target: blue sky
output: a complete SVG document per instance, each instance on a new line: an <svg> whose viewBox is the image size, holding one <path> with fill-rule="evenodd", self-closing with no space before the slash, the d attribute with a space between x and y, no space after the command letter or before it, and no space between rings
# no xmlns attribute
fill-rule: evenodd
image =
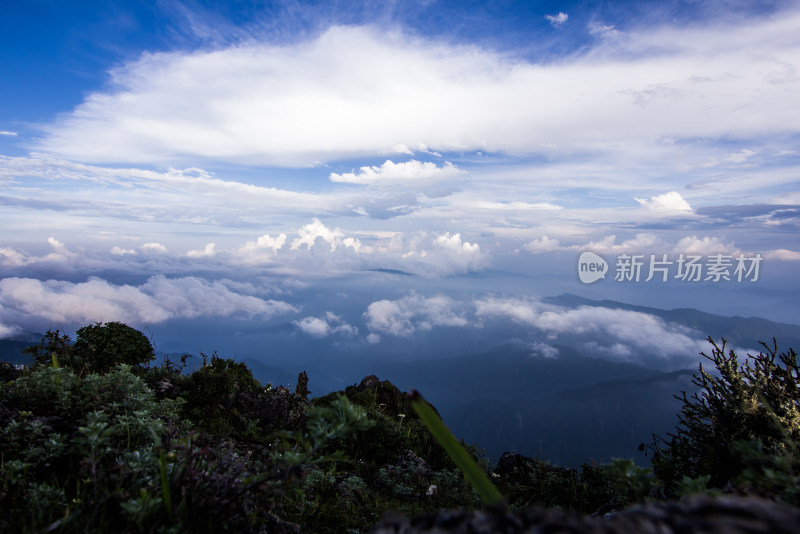
<svg viewBox="0 0 800 534"><path fill-rule="evenodd" d="M0 28L0 335L58 327L69 330L94 321L122 320L137 327L166 329L170 321L231 320L254 327L282 325L299 338L362 348L439 332L479 331L493 321L505 321L538 332L535 343L564 334L570 321L601 321L597 316L544 307L537 298L564 292L662 307L694 307L717 313L755 315L797 324L800 200L800 5L792 2L331 2L236 2L225 8L210 2L25 2L4 5ZM704 265L717 253L735 263L762 257L758 280L687 281L676 277L680 255L696 255ZM613 269L622 254L661 259L665 253L672 269L668 282L614 280ZM609 261L609 277L584 285L577 277L577 256L588 249ZM609 323L596 330L615 338L602 350L625 359L640 342ZM679 329L661 323L655 331L680 334ZM676 338L676 352L691 346Z"/></svg>

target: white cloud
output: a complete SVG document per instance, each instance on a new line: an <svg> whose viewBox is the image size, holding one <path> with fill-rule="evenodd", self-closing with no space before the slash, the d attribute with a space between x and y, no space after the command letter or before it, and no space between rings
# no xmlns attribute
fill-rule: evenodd
<svg viewBox="0 0 800 534"><path fill-rule="evenodd" d="M597 22L593 22L587 25L587 29L590 34L596 36L603 38L617 38L622 34L612 25L608 25Z"/></svg>
<svg viewBox="0 0 800 534"><path fill-rule="evenodd" d="M427 180L439 180L453 177L463 172L450 162L445 162L442 167L438 167L435 163L412 160L407 162L397 163L387 160L380 166L365 166L360 168L360 172L356 174L355 172L339 174L330 172L330 180L334 182L361 184L376 184L380 183L395 184L402 184L410 181Z"/></svg>
<svg viewBox="0 0 800 534"><path fill-rule="evenodd" d="M283 233L273 237L269 234L265 234L261 236L254 241L249 241L237 250L237 256L247 263L252 263L271 262L287 241L287 235Z"/></svg>
<svg viewBox="0 0 800 534"><path fill-rule="evenodd" d="M364 315L368 327L373 334L389 334L397 336L407 336L419 331L429 331L435 326L464 327L470 323L457 309L459 304L450 298L443 295L427 298L417 295L412 295L396 300L382 300L371 303Z"/></svg>
<svg viewBox="0 0 800 534"><path fill-rule="evenodd" d="M785 249L777 249L775 250L767 251L764 255L765 258L786 261L800 261L800 251L796 251Z"/></svg>
<svg viewBox="0 0 800 534"><path fill-rule="evenodd" d="M557 358L559 354L559 349L550 345L546 343L540 342L533 342L529 346L533 353L538 354L543 357L551 359L553 358Z"/></svg>
<svg viewBox="0 0 800 534"><path fill-rule="evenodd" d="M757 151L752 150L748 149L744 149L736 153L730 153L725 157L725 161L732 163L739 164L745 162L757 154Z"/></svg>
<svg viewBox="0 0 800 534"><path fill-rule="evenodd" d="M596 252L616 253L617 252L625 253L645 251L651 251L655 248L664 246L662 241L656 234L650 233L638 233L632 238L617 244L615 235L608 236L598 241L590 242L579 246L578 249Z"/></svg>
<svg viewBox="0 0 800 534"><path fill-rule="evenodd" d="M10 247L0 247L0 264L7 266L20 266L25 265L28 261L28 257L25 255Z"/></svg>
<svg viewBox="0 0 800 534"><path fill-rule="evenodd" d="M490 297L474 302L476 316L479 318L506 317L520 324L534 325L538 314L538 303L529 300L506 298L498 298Z"/></svg>
<svg viewBox="0 0 800 534"><path fill-rule="evenodd" d="M169 250L165 246L159 243L155 242L148 242L150 243L145 243L141 246L141 250L146 253L167 254Z"/></svg>
<svg viewBox="0 0 800 534"><path fill-rule="evenodd" d="M0 132L0 136L6 136L15 137L18 135L17 132L3 130L1 131Z"/></svg>
<svg viewBox="0 0 800 534"><path fill-rule="evenodd" d="M68 267L76 272L95 272L99 269L112 269L135 275L150 274L161 269L174 273L195 273L199 262L215 269L239 269L244 265L277 275L306 278L333 277L348 273L378 269L393 269L426 277L439 277L476 271L488 264L488 258L477 243L463 239L460 233L433 233L421 231L397 232L367 230L346 232L338 228L331 228L318 219L296 229L296 234L264 235L226 249L211 243L198 250L172 251L161 243L149 242L134 249L117 246L107 249L103 240L101 249L83 250L78 254L70 251L66 245L54 239L50 239L51 253L36 255L0 244L0 264L8 269L7 274L26 275L22 269L28 265L41 265L48 268Z"/></svg>
<svg viewBox="0 0 800 534"><path fill-rule="evenodd" d="M67 249L67 248L63 243L52 237L48 237L48 242L51 246L55 254L61 256L70 256L74 254Z"/></svg>
<svg viewBox="0 0 800 534"><path fill-rule="evenodd" d="M654 196L648 199L634 198L638 203L652 211L661 212L680 212L693 211L688 202L677 192L672 191L664 194Z"/></svg>
<svg viewBox="0 0 800 534"><path fill-rule="evenodd" d="M192 157L240 163L300 166L391 153L423 145L434 151L473 151L531 154L548 145L569 151L607 149L645 142L651 151L662 150L662 139L743 138L795 131L800 119L795 101L800 82L792 73L797 70L800 45L795 38L800 14L788 10L779 16L718 25L664 26L622 34L611 25L592 23L588 31L603 37L592 50L556 64L533 64L471 46L452 45L365 27L332 27L312 40L281 46L250 42L224 49L148 54L113 71L110 90L89 95L78 108L48 127L35 149L83 161L161 163ZM531 106L529 102L547 102L542 106Z"/></svg>
<svg viewBox="0 0 800 534"><path fill-rule="evenodd" d="M310 250L314 246L318 238L325 242L329 245L331 252L344 243L344 235L342 231L338 229L330 229L319 220L315 218L312 222L302 227L298 230L299 237L295 238L292 243L291 248L293 250L297 249L304 245Z"/></svg>
<svg viewBox="0 0 800 534"><path fill-rule="evenodd" d="M135 250L131 249L125 249L118 246L114 246L110 251L111 254L117 256L131 255L135 255L137 254Z"/></svg>
<svg viewBox="0 0 800 534"><path fill-rule="evenodd" d="M19 332L18 327L10 326L0 323L0 339L13 336Z"/></svg>
<svg viewBox="0 0 800 534"><path fill-rule="evenodd" d="M331 328L327 321L324 319L316 317L306 317L302 319L293 321L293 324L306 334L319 338L326 337L330 334Z"/></svg>
<svg viewBox="0 0 800 534"><path fill-rule="evenodd" d="M302 319L293 321L294 325L303 332L313 337L322 338L335 334L342 334L348 336L354 336L358 334L358 329L355 327L346 323L341 317L329 311L324 316L320 317L309 316Z"/></svg>
<svg viewBox="0 0 800 534"><path fill-rule="evenodd" d="M462 240L460 233L451 234L447 232L443 234L432 234L423 232L407 236L402 236L391 241L389 246L402 254L400 258L391 256L386 258L393 268L397 268L426 276L438 276L479 270L486 265L488 258L482 252L478 244Z"/></svg>
<svg viewBox="0 0 800 534"><path fill-rule="evenodd" d="M552 26L557 27L563 26L567 22L568 18L568 14L561 12L556 15L545 15L545 18L549 21Z"/></svg>
<svg viewBox="0 0 800 534"><path fill-rule="evenodd" d="M203 249L199 250L191 250L187 251L186 256L189 257L194 258L213 257L217 252L215 243L208 243Z"/></svg>
<svg viewBox="0 0 800 534"><path fill-rule="evenodd" d="M719 253L730 255L742 253L733 243L726 243L723 238L712 236L699 237L695 235L684 237L673 243L668 243L656 234L652 233L638 233L633 237L617 244L617 235L610 235L594 241L573 245L563 245L556 239L552 239L546 236L538 238L523 245L523 249L534 254L555 251L587 251L610 254L634 253L653 254L688 254L705 256ZM778 251L773 251L778 257L782 254Z"/></svg>
<svg viewBox="0 0 800 534"><path fill-rule="evenodd" d="M540 238L530 241L522 246L523 249L534 254L553 251L561 249L558 239L552 239L545 235Z"/></svg>
<svg viewBox="0 0 800 534"><path fill-rule="evenodd" d="M0 181L14 182L17 187L3 191L13 203L41 210L43 204L46 208L59 210L61 225L68 215L74 213L95 218L101 217L130 224L141 221L187 223L209 222L215 225L226 224L256 226L253 221L263 221L266 213L274 213L276 219L299 215L304 218L329 212L345 210L344 205L351 200L352 194L297 192L246 183L232 179L221 179L201 169L192 168L180 169L171 168L160 172L145 169L92 166L36 155L29 157L9 157L0 155Z"/></svg>
<svg viewBox="0 0 800 534"><path fill-rule="evenodd" d="M487 298L475 302L476 316L483 320L506 318L518 323L539 329L551 337L568 336L573 341L583 339L592 345L586 347L601 351L611 357L628 361L662 361L674 358L686 358L679 363L691 362L704 347L704 342L697 337L697 333L677 324L667 323L655 316L639 312L601 307L583 306L573 309L544 305L535 301L507 298Z"/></svg>
<svg viewBox="0 0 800 534"><path fill-rule="evenodd" d="M35 256L26 252L22 252L10 247L0 247L0 264L10 267L19 267L36 263L67 263L79 260L79 255L69 250L65 244L50 236L47 241L53 251L42 256Z"/></svg>
<svg viewBox="0 0 800 534"><path fill-rule="evenodd" d="M43 281L27 278L7 278L0 280L0 323L42 329L54 323L77 325L100 321L119 321L138 325L158 323L169 319L226 316L239 314L254 315L267 318L278 314L298 311L291 305L283 301L266 300L233 292L220 282L210 282L196 277L168 278L160 275L152 277L141 286L117 285L98 278L90 278L87 282L77 283L53 280Z"/></svg>
<svg viewBox="0 0 800 534"><path fill-rule="evenodd" d="M696 236L688 236L678 241L672 252L678 254L683 253L687 254L706 255L719 253L732 255L741 252L733 243L725 243L720 239L716 237L710 237L708 236L700 238Z"/></svg>

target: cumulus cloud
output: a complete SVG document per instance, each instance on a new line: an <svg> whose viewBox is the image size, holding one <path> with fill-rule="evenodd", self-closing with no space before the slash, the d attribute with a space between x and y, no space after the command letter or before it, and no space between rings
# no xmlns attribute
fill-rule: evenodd
<svg viewBox="0 0 800 534"><path fill-rule="evenodd" d="M71 256L73 253L69 251L63 243L52 237L48 237L48 242L51 246L55 254L62 256Z"/></svg>
<svg viewBox="0 0 800 534"><path fill-rule="evenodd" d="M421 232L407 236L400 236L393 239L381 252L395 251L400 253L400 257L386 254L386 261L397 268L426 276L438 276L479 270L487 263L487 257L482 252L478 244L463 240L460 233L452 234L448 232L440 234Z"/></svg>
<svg viewBox="0 0 800 534"><path fill-rule="evenodd" d="M7 266L11 266L16 267L21 266L27 263L28 259L28 256L10 247L0 247L0 264Z"/></svg>
<svg viewBox="0 0 800 534"><path fill-rule="evenodd" d="M437 180L449 178L456 176L463 172L450 162L445 162L441 168L434 163L411 160L407 162L397 163L387 160L380 166L362 166L359 173L354 172L341 174L331 173L330 180L334 182L361 184L376 184L380 183L395 184L421 180Z"/></svg>
<svg viewBox="0 0 800 534"><path fill-rule="evenodd" d="M579 246L578 248L595 252L616 253L626 253L644 251L651 251L655 248L663 246L663 242L656 234L650 233L638 233L632 238L617 244L615 235L608 236L600 240L587 243Z"/></svg>
<svg viewBox="0 0 800 534"><path fill-rule="evenodd" d="M478 244L463 239L460 233L448 233L415 232L403 233L360 232L359 236L349 235L339 228L331 228L317 218L299 228L289 247L282 247L290 239L284 235L274 238L266 236L258 242L250 242L236 251L236 257L252 264L267 264L285 271L307 274L316 273L334 275L346 272L374 269L394 269L424 276L444 276L469 272L483 267L488 260Z"/></svg>
<svg viewBox="0 0 800 534"><path fill-rule="evenodd" d="M312 222L300 228L298 231L299 236L292 241L291 248L293 250L297 249L304 245L310 250L315 244L318 238L328 244L332 252L339 246L349 246L358 251L361 247L359 240L355 238L345 238L343 233L339 228L331 229L324 225L320 220L315 218Z"/></svg>
<svg viewBox="0 0 800 534"><path fill-rule="evenodd" d="M150 243L145 243L141 246L141 250L146 253L165 254L169 252L167 248L163 245L159 243L155 242L148 242Z"/></svg>
<svg viewBox="0 0 800 534"><path fill-rule="evenodd" d="M800 261L800 251L796 251L785 249L777 249L775 250L767 251L764 255L765 258L778 260L789 261ZM0 254L3 252L0 250Z"/></svg>
<svg viewBox="0 0 800 534"><path fill-rule="evenodd" d="M197 250L191 250L187 251L186 256L191 258L195 258L212 257L216 254L216 247L215 243L208 243L203 249Z"/></svg>
<svg viewBox="0 0 800 534"><path fill-rule="evenodd" d="M563 12L560 12L556 15L545 15L545 19L549 21L552 26L557 27L563 26L567 22L568 18L567 14Z"/></svg>
<svg viewBox="0 0 800 534"><path fill-rule="evenodd" d="M518 323L538 329L554 339L565 335L572 339L583 339L586 347L609 357L629 361L653 362L666 361L674 357L694 358L705 346L698 333L679 325L665 322L660 318L646 313L592 306L583 306L572 309L545 305L537 301L509 298L487 298L475 302L476 316L483 320L506 318Z"/></svg>
<svg viewBox="0 0 800 534"><path fill-rule="evenodd" d="M329 311L321 317L308 316L302 319L293 321L294 325L303 332L313 337L322 338L335 334L340 334L348 336L354 336L358 334L358 329L344 321L341 317Z"/></svg>
<svg viewBox="0 0 800 534"><path fill-rule="evenodd" d="M407 336L419 331L429 331L435 326L461 327L466 326L470 323L459 310L459 304L447 296L441 295L428 298L415 294L396 300L382 300L371 303L364 315L368 327L373 334L389 334L397 336ZM380 338L372 337L373 342Z"/></svg>
<svg viewBox="0 0 800 534"><path fill-rule="evenodd" d="M503 298L498 298L490 297L474 302L476 317L481 318L504 317L518 323L533 326L538 316L537 302L523 299Z"/></svg>
<svg viewBox="0 0 800 534"><path fill-rule="evenodd" d="M236 251L238 257L249 263L269 262L273 260L278 251L283 247L287 240L287 235L283 233L274 237L269 234L265 234L259 237L254 241L248 241Z"/></svg>
<svg viewBox="0 0 800 534"><path fill-rule="evenodd" d="M93 278L81 283L52 280L42 281L29 278L7 278L0 280L0 323L44 330L54 323L74 325L100 321L119 321L138 325L158 323L169 319L226 316L241 314L267 318L279 314L297 311L295 307L283 301L267 300L234 292L219 281L211 282L197 277L169 278L160 275L152 277L140 286L116 285L99 278Z"/></svg>
<svg viewBox="0 0 800 534"><path fill-rule="evenodd" d="M135 250L131 249L125 249L118 246L114 246L110 251L111 254L116 256L135 255L138 253Z"/></svg>
<svg viewBox="0 0 800 534"><path fill-rule="evenodd" d="M545 235L540 238L538 238L526 243L522 247L523 249L534 254L553 251L561 249L558 239L552 239Z"/></svg>
<svg viewBox="0 0 800 534"><path fill-rule="evenodd" d="M637 202L651 211L660 212L682 212L693 211L688 202L677 192L672 191L664 194L654 196L648 199L634 198Z"/></svg>
<svg viewBox="0 0 800 534"><path fill-rule="evenodd" d="M30 265L39 265L45 268L61 269L65 267L80 273L84 270L113 269L134 275L151 274L154 269L165 269L172 273L194 273L200 264L217 269L239 269L243 264L275 274L299 277L328 277L374 269L392 269L427 277L447 276L479 270L488 264L488 257L477 243L464 239L460 233L438 233L422 231L400 232L365 230L345 231L337 227L332 227L315 218L309 223L301 226L292 234L265 235L229 248L222 248L211 242L201 249L174 251L157 242L146 243L134 249L117 246L101 251L81 250L80 254L70 251L67 245L55 239L49 240L52 251L44 255L37 255L0 244L0 265L8 268L7 274L25 275L23 268Z"/></svg>
<svg viewBox="0 0 800 534"><path fill-rule="evenodd" d="M677 367L695 362L697 354L706 347L702 334L678 324L667 322L656 316L641 312L595 306L568 308L544 303L536 299L489 296L471 301L456 301L443 295L427 298L416 293L399 299L375 301L369 305L364 317L371 336L368 342L379 342L384 335L406 337L438 327L449 327L493 329L504 322L515 323L531 330L530 336L535 339L528 344L533 355L549 358L558 357L559 351L550 342L557 341L578 346L586 355L665 367Z"/></svg>
<svg viewBox="0 0 800 534"><path fill-rule="evenodd" d="M19 267L36 263L61 263L75 261L79 256L75 253L69 250L65 244L50 236L47 240L53 251L41 256L37 256L25 252L21 252L11 247L0 247L0 264L9 267Z"/></svg>
<svg viewBox="0 0 800 534"><path fill-rule="evenodd" d="M742 252L732 243L726 243L719 238L706 236L701 238L694 236L688 236L678 241L672 252L677 254L681 253L702 255L719 254L717 253L733 255Z"/></svg>

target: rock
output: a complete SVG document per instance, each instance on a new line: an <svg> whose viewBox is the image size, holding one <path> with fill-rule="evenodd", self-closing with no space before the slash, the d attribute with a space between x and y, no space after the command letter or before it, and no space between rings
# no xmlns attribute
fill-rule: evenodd
<svg viewBox="0 0 800 534"><path fill-rule="evenodd" d="M680 501L658 502L635 506L606 516L590 516L553 509L534 507L523 513L489 509L474 511L457 510L418 515L410 519L396 512L387 513L373 529L372 534L470 533L545 534L612 534L621 533L666 534L678 533L695 534L781 534L800 533L800 510L783 504L758 498L729 496L714 497L699 495Z"/></svg>
<svg viewBox="0 0 800 534"><path fill-rule="evenodd" d="M345 389L345 393L351 401L369 408L375 408L382 413L390 417L401 415L405 417L416 417L408 396L387 380L381 381L376 375L370 375L362 379L358 386L349 386Z"/></svg>
<svg viewBox="0 0 800 534"><path fill-rule="evenodd" d="M509 452L505 452L500 458L495 469L496 472L501 475L508 475L516 472L529 470L533 468L534 460L517 453Z"/></svg>
<svg viewBox="0 0 800 534"><path fill-rule="evenodd" d="M303 394L293 393L285 386L280 386L276 389L258 393L249 393L241 392L236 394L236 405L245 416L256 420L261 427L267 432L278 430L294 430L302 427L305 422L305 414L307 407L311 405L310 401Z"/></svg>
<svg viewBox="0 0 800 534"><path fill-rule="evenodd" d="M302 371L302 372L298 374L298 379L295 390L295 395L299 396L305 399L307 399L310 392L307 387L308 383L308 377L306 371Z"/></svg>

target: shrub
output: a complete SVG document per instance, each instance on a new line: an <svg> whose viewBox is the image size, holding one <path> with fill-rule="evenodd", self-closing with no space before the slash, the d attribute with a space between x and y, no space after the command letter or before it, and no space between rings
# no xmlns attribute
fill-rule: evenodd
<svg viewBox="0 0 800 534"><path fill-rule="evenodd" d="M143 333L122 323L116 322L110 322L105 324L99 323L87 326L77 330L73 352L81 357L90 371L104 372L119 364L126 364L134 367L143 365L155 359L154 351L150 342Z"/></svg>
<svg viewBox="0 0 800 534"><path fill-rule="evenodd" d="M726 350L725 340L719 345L709 338L713 348L711 355L701 354L715 366L709 373L700 363L699 371L694 377L694 383L701 389L690 397L684 392L677 398L683 402L676 431L665 438L655 436L649 450L653 455L652 462L655 472L665 483L666 489L673 495L679 493L679 486L687 480L707 478L711 487L735 486L745 475L753 478L754 462L764 465L777 463L785 473L792 474L800 465L796 442L800 437L800 388L800 370L794 349L779 354L775 340L772 347L762 344L765 350L756 355L750 355L741 365L734 350Z"/></svg>
<svg viewBox="0 0 800 534"><path fill-rule="evenodd" d="M220 357L214 352L208 362L208 357L203 354L203 366L191 374L182 385L181 397L185 400L183 415L205 431L223 436L243 435L252 430L253 422L244 415L244 408L236 400L243 394L256 394L263 391L261 384L253 376L251 371L244 363Z"/></svg>
<svg viewBox="0 0 800 534"><path fill-rule="evenodd" d="M145 335L139 331L122 323L116 322L98 323L81 328L76 333L76 339L73 345L69 336L58 332L48 331L38 346L27 347L23 352L30 354L36 364L48 366L55 365L70 368L79 375L95 372L102 373L111 370L116 364L127 364L138 370L145 364L155 359L154 349Z"/></svg>

